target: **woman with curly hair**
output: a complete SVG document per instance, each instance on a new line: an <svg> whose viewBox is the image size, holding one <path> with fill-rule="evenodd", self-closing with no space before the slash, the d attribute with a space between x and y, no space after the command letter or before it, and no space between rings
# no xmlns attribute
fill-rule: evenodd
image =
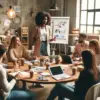
<svg viewBox="0 0 100 100"><path fill-rule="evenodd" d="M35 18L36 27L35 25L33 33L33 38L34 52L35 57L36 56L40 56L41 55L46 56L50 54L50 50L49 41L51 41L55 39L51 39L50 34L51 34L51 30L50 25L46 25L50 22L50 17L47 16L49 15L45 12L41 12L37 13L37 14Z"/></svg>

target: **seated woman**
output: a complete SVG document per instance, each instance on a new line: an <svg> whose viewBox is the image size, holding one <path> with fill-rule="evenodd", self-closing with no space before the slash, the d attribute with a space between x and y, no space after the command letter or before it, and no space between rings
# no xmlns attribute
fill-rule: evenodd
<svg viewBox="0 0 100 100"><path fill-rule="evenodd" d="M30 92L31 91L27 91L23 90L25 91L21 90L12 90L15 84L16 84L16 79L18 78L12 79L9 83L7 79L7 74L5 69L3 68L2 64L2 60L6 53L5 54L6 50L5 47L2 45L0 45L0 100L6 100L4 99L9 100L35 100L35 94Z"/></svg>
<svg viewBox="0 0 100 100"><path fill-rule="evenodd" d="M8 61L12 61L10 62L16 61L22 58L27 59L29 59L27 60L34 58L30 56L29 55L24 46L22 45L20 40L19 37L15 36L13 36L11 40L10 45L8 49L7 56L8 57Z"/></svg>
<svg viewBox="0 0 100 100"><path fill-rule="evenodd" d="M96 63L98 67L100 64L100 44L98 40L94 39L90 41L89 44L89 48L94 51L96 58Z"/></svg>
<svg viewBox="0 0 100 100"><path fill-rule="evenodd" d="M84 64L84 70L81 72L80 73L79 77L75 84L75 86L71 86L61 83L63 84L56 84L56 85L51 92L48 98L46 99L49 100L54 100L58 95L59 99L60 100L64 100L64 98L67 98L71 100L85 100L85 96L87 92L90 87L98 82L98 71L96 65L96 61L95 57L94 52L89 50L86 50L82 52L83 66Z"/></svg>

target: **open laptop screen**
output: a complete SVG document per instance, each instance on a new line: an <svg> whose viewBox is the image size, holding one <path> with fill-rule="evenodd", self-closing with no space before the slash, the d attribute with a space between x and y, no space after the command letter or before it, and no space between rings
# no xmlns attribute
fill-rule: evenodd
<svg viewBox="0 0 100 100"><path fill-rule="evenodd" d="M50 67L50 72L51 70L52 75L56 75L63 74L63 72L61 68L61 66L58 66L54 67Z"/></svg>

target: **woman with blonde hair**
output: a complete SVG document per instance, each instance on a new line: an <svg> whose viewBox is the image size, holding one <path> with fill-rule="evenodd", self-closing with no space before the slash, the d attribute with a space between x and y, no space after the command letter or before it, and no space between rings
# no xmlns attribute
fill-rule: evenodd
<svg viewBox="0 0 100 100"><path fill-rule="evenodd" d="M26 59L30 59L33 57L29 57L28 53L24 46L22 45L20 40L19 37L15 36L14 35L11 39L10 45L8 49L7 55L8 59L8 61L13 61L11 62L15 61L14 62L20 59L24 59L22 58Z"/></svg>
<svg viewBox="0 0 100 100"><path fill-rule="evenodd" d="M96 58L96 63L98 67L100 64L100 44L98 40L96 39L94 39L90 41L89 44L89 48L94 51Z"/></svg>

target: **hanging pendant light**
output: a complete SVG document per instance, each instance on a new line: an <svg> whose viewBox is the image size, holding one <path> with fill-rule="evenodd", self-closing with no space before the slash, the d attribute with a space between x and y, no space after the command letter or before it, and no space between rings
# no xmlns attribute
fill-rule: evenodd
<svg viewBox="0 0 100 100"><path fill-rule="evenodd" d="M9 8L7 12L8 17L11 18L15 18L16 14L13 8L11 7L13 6L9 6Z"/></svg>
<svg viewBox="0 0 100 100"><path fill-rule="evenodd" d="M56 5L58 4L53 4L50 8L49 10L53 11L51 10L59 11L60 10L58 6Z"/></svg>
<svg viewBox="0 0 100 100"><path fill-rule="evenodd" d="M49 10L52 11L59 11L60 10L56 2L56 0L54 0L53 3L53 4L50 8Z"/></svg>

